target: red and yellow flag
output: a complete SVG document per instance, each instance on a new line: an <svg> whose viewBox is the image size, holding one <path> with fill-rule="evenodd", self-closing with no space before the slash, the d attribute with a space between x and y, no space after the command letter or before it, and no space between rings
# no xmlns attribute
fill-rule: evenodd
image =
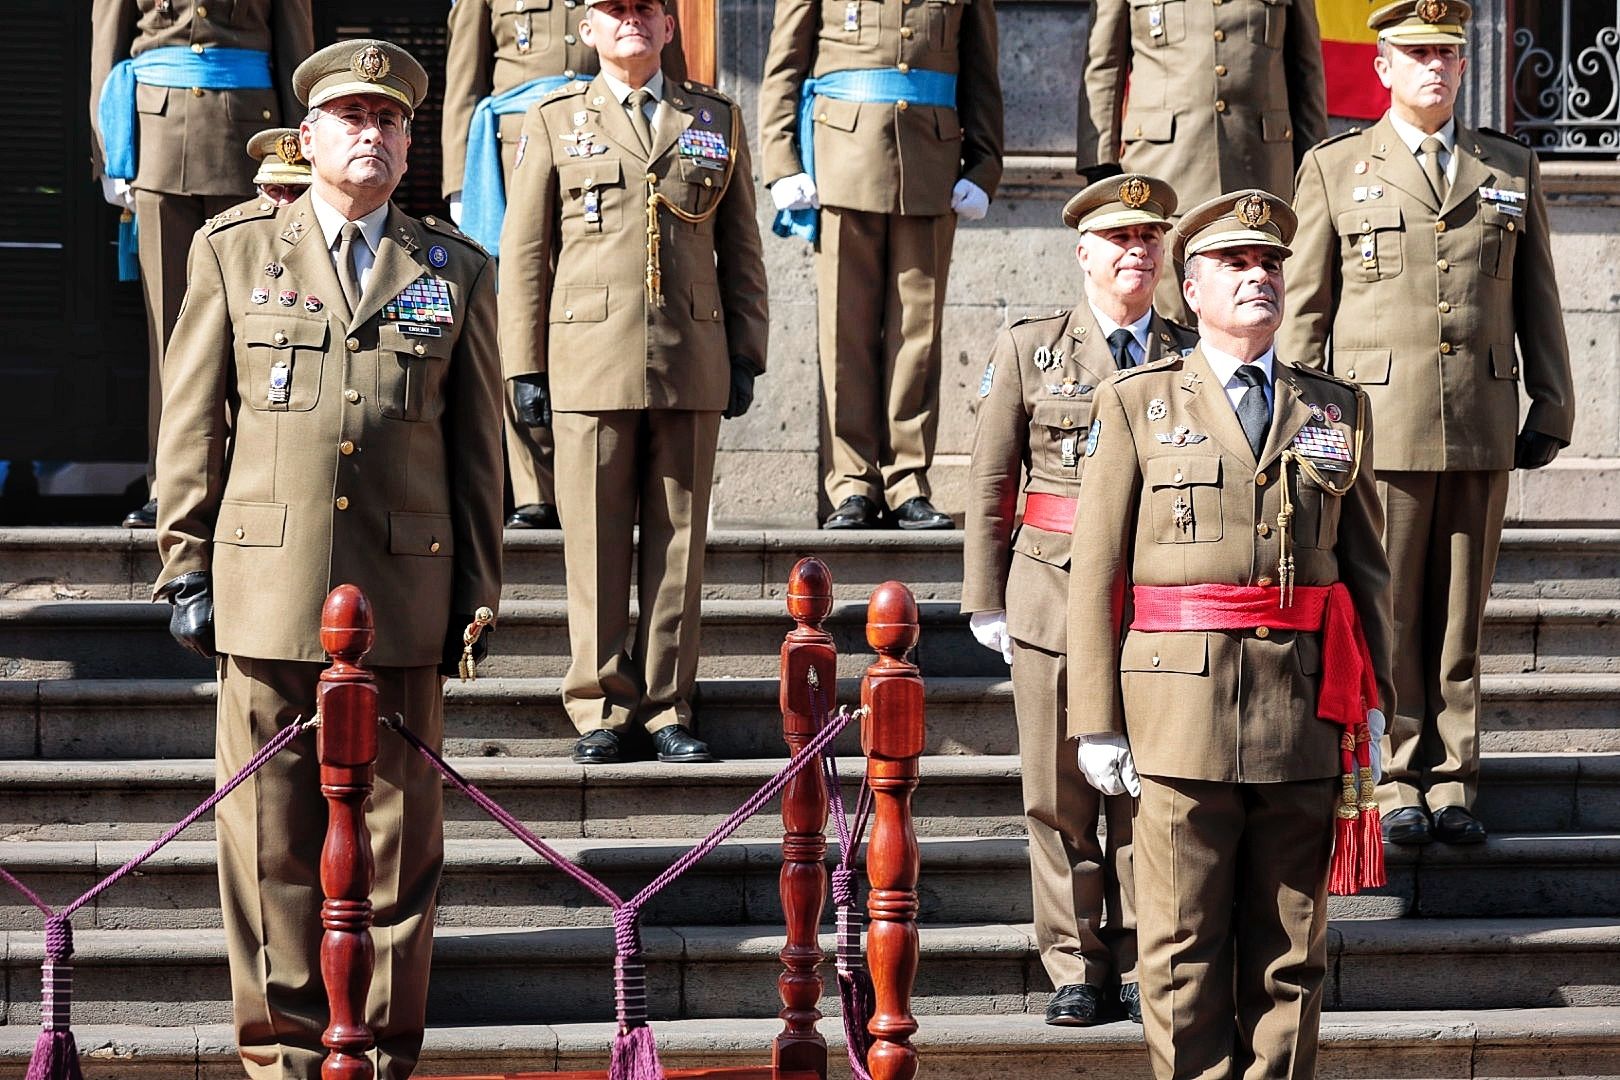
<svg viewBox="0 0 1620 1080"><path fill-rule="evenodd" d="M1374 6L1369 0L1315 0L1319 19L1325 74L1328 113L1333 116L1370 120L1380 118L1388 107L1389 97L1373 70L1377 36L1367 25L1367 18Z"/></svg>

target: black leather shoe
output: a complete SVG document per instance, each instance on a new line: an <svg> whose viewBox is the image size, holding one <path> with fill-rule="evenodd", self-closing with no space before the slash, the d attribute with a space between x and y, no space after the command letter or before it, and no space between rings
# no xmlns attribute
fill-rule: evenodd
<svg viewBox="0 0 1620 1080"><path fill-rule="evenodd" d="M864 496L853 495L844 499L825 520L822 525L822 529L875 529L881 525L879 508L874 501Z"/></svg>
<svg viewBox="0 0 1620 1080"><path fill-rule="evenodd" d="M572 760L577 763L590 764L600 764L617 763L623 760L622 753L622 742L618 733L606 730L597 730L587 734L577 741L573 751Z"/></svg>
<svg viewBox="0 0 1620 1080"><path fill-rule="evenodd" d="M556 507L549 503L526 504L515 509L505 522L507 528L526 529L560 529L560 520Z"/></svg>
<svg viewBox="0 0 1620 1080"><path fill-rule="evenodd" d="M1384 839L1391 843L1401 845L1422 845L1430 843L1433 838L1428 813L1421 807L1400 807L1382 818L1382 830Z"/></svg>
<svg viewBox="0 0 1620 1080"><path fill-rule="evenodd" d="M1059 988L1049 1002L1045 1015L1045 1023L1056 1026L1086 1026L1096 1023L1102 1002L1102 994L1098 988L1085 984L1069 984Z"/></svg>
<svg viewBox="0 0 1620 1080"><path fill-rule="evenodd" d="M675 723L650 734L655 748L658 761L668 763L712 762L714 759L706 743L698 739L684 726Z"/></svg>
<svg viewBox="0 0 1620 1080"><path fill-rule="evenodd" d="M142 506L129 512L122 520L121 527L132 529L150 529L155 528L157 519L157 503L155 499L150 499Z"/></svg>
<svg viewBox="0 0 1620 1080"><path fill-rule="evenodd" d="M1461 806L1445 806L1433 814L1433 835L1435 839L1448 844L1463 845L1484 843L1488 837L1485 827L1469 810Z"/></svg>
<svg viewBox="0 0 1620 1080"><path fill-rule="evenodd" d="M931 530L950 529L954 527L954 523L950 516L938 511L931 503L927 497L917 496L905 502L891 512L891 518L900 529L909 530Z"/></svg>
<svg viewBox="0 0 1620 1080"><path fill-rule="evenodd" d="M1120 1000L1124 1007L1127 1018L1138 1025L1143 1024L1139 985L1135 983L1121 984L1119 995Z"/></svg>

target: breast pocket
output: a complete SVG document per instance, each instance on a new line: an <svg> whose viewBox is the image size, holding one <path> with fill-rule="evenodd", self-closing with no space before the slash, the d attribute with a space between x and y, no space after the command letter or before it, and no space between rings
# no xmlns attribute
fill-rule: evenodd
<svg viewBox="0 0 1620 1080"><path fill-rule="evenodd" d="M1295 543L1304 548L1331 549L1335 544L1341 505L1341 499L1323 488L1301 470L1289 470L1293 477L1293 519L1290 524ZM1344 477L1345 473L1327 473L1329 477Z"/></svg>
<svg viewBox="0 0 1620 1080"><path fill-rule="evenodd" d="M1176 458L1152 458L1145 463L1145 479L1150 490L1149 508L1152 519L1152 531L1155 541L1162 544L1218 541L1222 537L1221 480L1221 461L1218 456Z"/></svg>
<svg viewBox="0 0 1620 1080"><path fill-rule="evenodd" d="M491 5L491 26L498 56L503 59L513 60L552 47L552 26L555 20L551 14L552 0L499 0Z"/></svg>
<svg viewBox="0 0 1620 1080"><path fill-rule="evenodd" d="M876 42L879 30L879 21L882 5L880 0L822 0L819 39L825 42L848 45L862 45Z"/></svg>
<svg viewBox="0 0 1620 1080"><path fill-rule="evenodd" d="M565 237L617 232L622 226L622 204L625 198L625 187L620 161L615 157L603 155L583 161L566 162L558 166L559 184L563 191L562 224Z"/></svg>
<svg viewBox="0 0 1620 1080"><path fill-rule="evenodd" d="M1251 41L1269 48L1280 49L1285 39L1287 20L1289 13L1289 0L1250 0L1248 16L1248 33Z"/></svg>
<svg viewBox="0 0 1620 1080"><path fill-rule="evenodd" d="M1340 212L1335 220L1340 239L1346 279L1370 282L1398 277L1403 269L1404 222L1401 207L1394 205L1360 207Z"/></svg>
<svg viewBox="0 0 1620 1080"><path fill-rule="evenodd" d="M380 327L377 360L377 398L382 415L386 418L414 422L437 419L443 412L443 386L453 345L449 328L432 324L388 323Z"/></svg>
<svg viewBox="0 0 1620 1080"><path fill-rule="evenodd" d="M703 214L712 208L723 193L726 174L724 163L715 162L713 167L682 157L676 171L682 186L678 202L688 213Z"/></svg>
<svg viewBox="0 0 1620 1080"><path fill-rule="evenodd" d="M1076 399L1072 401L1045 401L1034 404L1031 420L1031 457L1048 476L1073 479L1079 477L1084 453L1085 438L1091 406L1089 399Z"/></svg>
<svg viewBox="0 0 1620 1080"><path fill-rule="evenodd" d="M282 411L301 412L313 409L319 401L328 325L324 320L269 314L250 314L243 317L238 356L239 369L239 394L242 401L255 411Z"/></svg>
<svg viewBox="0 0 1620 1080"><path fill-rule="evenodd" d="M1180 43L1186 37L1186 0L1130 0L1131 8L1132 41L1134 46L1164 47Z"/></svg>
<svg viewBox="0 0 1620 1080"><path fill-rule="evenodd" d="M1523 230L1523 217L1505 212L1496 206L1483 206L1480 212L1481 225L1480 268L1489 275L1498 278L1511 278L1519 235Z"/></svg>
<svg viewBox="0 0 1620 1080"><path fill-rule="evenodd" d="M928 22L928 38L931 49L955 54L959 44L961 23L969 0L929 0L924 5Z"/></svg>

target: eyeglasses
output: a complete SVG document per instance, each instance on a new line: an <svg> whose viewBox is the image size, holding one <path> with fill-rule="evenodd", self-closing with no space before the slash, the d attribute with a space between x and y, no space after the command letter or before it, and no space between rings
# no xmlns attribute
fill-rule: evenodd
<svg viewBox="0 0 1620 1080"><path fill-rule="evenodd" d="M387 136L408 131L409 119L402 112L392 109L373 111L357 106L342 106L335 108L322 110L322 114L334 118L351 133L357 133L373 126Z"/></svg>

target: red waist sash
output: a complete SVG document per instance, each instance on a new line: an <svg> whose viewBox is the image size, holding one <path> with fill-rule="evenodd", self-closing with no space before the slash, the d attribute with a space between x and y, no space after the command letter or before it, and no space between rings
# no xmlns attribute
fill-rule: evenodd
<svg viewBox="0 0 1620 1080"><path fill-rule="evenodd" d="M1045 530L1067 534L1071 533L1076 515L1077 499L1063 496L1040 493L1027 493L1023 518L1024 523Z"/></svg>
<svg viewBox="0 0 1620 1080"><path fill-rule="evenodd" d="M1278 587L1215 585L1133 587L1135 615L1130 629L1149 632L1269 629L1321 632L1323 677L1316 706L1319 719L1342 726L1341 757L1343 772L1330 891L1343 896L1385 884L1379 816L1373 793L1367 713L1379 700L1373 663L1353 601L1343 582L1326 586L1297 586L1289 607L1279 607L1281 591Z"/></svg>

